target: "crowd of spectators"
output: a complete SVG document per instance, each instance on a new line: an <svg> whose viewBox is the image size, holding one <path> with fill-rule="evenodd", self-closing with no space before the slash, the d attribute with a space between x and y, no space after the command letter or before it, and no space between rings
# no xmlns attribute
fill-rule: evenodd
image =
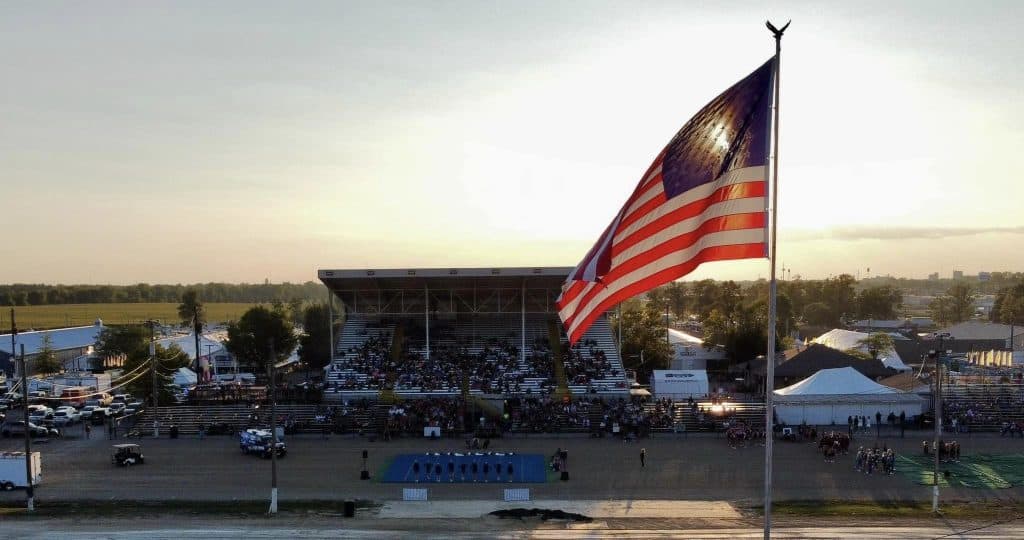
<svg viewBox="0 0 1024 540"><path fill-rule="evenodd" d="M329 365L326 389L330 391L357 390L378 390L384 387L387 380L387 372L395 367L390 357L392 335L386 332L380 332L375 335L369 335L363 343L357 347L351 347L347 350L339 353L341 359ZM362 379L356 376L357 372L366 376Z"/></svg>
<svg viewBox="0 0 1024 540"><path fill-rule="evenodd" d="M437 427L447 434L454 434L457 428L460 428L460 417L464 410L464 401L460 398L439 397L408 400L390 407L388 413L386 435L402 433L419 434L426 427Z"/></svg>
<svg viewBox="0 0 1024 540"><path fill-rule="evenodd" d="M589 339L578 342L570 347L566 342L563 357L567 379L569 385L589 385L592 381L617 377L621 374L618 369L613 369L612 365L603 349L598 348L596 341Z"/></svg>
<svg viewBox="0 0 1024 540"><path fill-rule="evenodd" d="M592 427L590 418L592 402L584 400L557 400L547 396L537 398L515 399L509 400L508 405L511 410L506 429L514 429L521 432L555 432L563 430L582 430L589 431Z"/></svg>
<svg viewBox="0 0 1024 540"><path fill-rule="evenodd" d="M616 398L605 403L602 424L603 431L627 438L647 436L651 429L671 427L673 423L672 414L672 401L667 399L656 401L654 407L645 407L644 402L639 400Z"/></svg>

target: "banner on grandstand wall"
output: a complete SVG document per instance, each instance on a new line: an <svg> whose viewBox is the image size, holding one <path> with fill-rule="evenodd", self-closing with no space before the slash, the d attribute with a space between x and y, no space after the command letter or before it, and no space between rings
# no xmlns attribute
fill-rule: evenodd
<svg viewBox="0 0 1024 540"><path fill-rule="evenodd" d="M557 304L570 341L576 342L600 315L622 301L689 274L703 262L765 257L767 253L767 177L774 68L774 57L706 105L684 125L653 162L623 206L588 253L567 278Z"/></svg>

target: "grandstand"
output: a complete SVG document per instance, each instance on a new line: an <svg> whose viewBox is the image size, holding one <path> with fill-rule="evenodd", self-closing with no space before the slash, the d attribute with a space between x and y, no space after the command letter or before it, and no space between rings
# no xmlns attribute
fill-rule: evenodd
<svg viewBox="0 0 1024 540"><path fill-rule="evenodd" d="M473 395L486 397L562 395L600 395L623 396L628 394L625 374L608 319L601 317L577 345L570 347L558 318L555 303L566 275L573 269L566 267L529 268L346 270L319 270L319 277L331 292L332 310L344 322L334 342L332 362L325 368L325 400L330 401L361 399Z"/></svg>

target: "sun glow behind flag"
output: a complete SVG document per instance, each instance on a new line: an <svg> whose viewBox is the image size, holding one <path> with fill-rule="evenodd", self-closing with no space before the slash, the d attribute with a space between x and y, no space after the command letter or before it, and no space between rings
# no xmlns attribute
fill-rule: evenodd
<svg viewBox="0 0 1024 540"><path fill-rule="evenodd" d="M611 223L564 283L557 305L571 343L576 342L602 313L622 301L689 274L703 262L765 257L767 253L767 178L774 65L774 57L706 105L686 123L659 154Z"/></svg>

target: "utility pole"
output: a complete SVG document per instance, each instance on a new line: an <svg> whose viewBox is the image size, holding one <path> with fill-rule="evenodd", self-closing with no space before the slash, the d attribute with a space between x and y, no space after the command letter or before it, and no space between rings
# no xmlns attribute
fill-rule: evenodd
<svg viewBox="0 0 1024 540"><path fill-rule="evenodd" d="M149 348L149 352L151 364L152 378L152 401L154 414L153 419L153 438L159 438L159 415L157 361L155 345L155 326L158 321L152 320L147 320L146 325L150 327L151 337Z"/></svg>
<svg viewBox="0 0 1024 540"><path fill-rule="evenodd" d="M276 412L276 394L275 390L276 384L276 375L273 337L268 340L267 370L270 378L269 385L271 412L270 410L271 444L271 470L272 474L271 497L270 507L268 513L272 515L276 514L278 509L277 474L276 460L278 437L277 439Z"/></svg>
<svg viewBox="0 0 1024 540"><path fill-rule="evenodd" d="M34 497L32 467L31 434L29 426L29 422L27 380L27 363L24 350L24 344L21 344L20 359L22 402L25 428L24 432L25 444L25 461L27 485L26 489L27 505L27 511L34 511ZM13 325L13 309L12 311L12 327Z"/></svg>
<svg viewBox="0 0 1024 540"><path fill-rule="evenodd" d="M11 319L11 351L12 359L16 354L16 341L17 329L15 319L15 311L13 307L10 309Z"/></svg>
<svg viewBox="0 0 1024 540"><path fill-rule="evenodd" d="M933 449L934 455L933 478L933 499L932 509L933 513L939 513L939 480L940 458L940 443L942 426L942 399L941 395L942 391L942 365L941 358L943 354L943 340L951 335L947 333L940 333L936 336L938 339L938 347L934 354L935 365L934 376L935 381L934 400L935 413L934 414L934 436Z"/></svg>

